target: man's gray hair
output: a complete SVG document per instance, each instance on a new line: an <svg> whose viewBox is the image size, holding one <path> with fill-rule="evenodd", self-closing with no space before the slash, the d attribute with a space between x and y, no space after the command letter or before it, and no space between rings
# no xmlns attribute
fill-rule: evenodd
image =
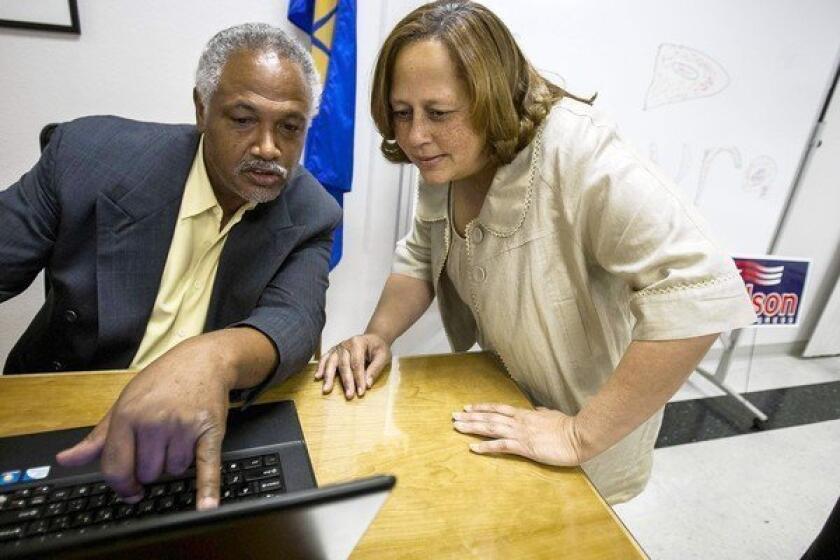
<svg viewBox="0 0 840 560"><path fill-rule="evenodd" d="M276 53L281 59L287 59L297 64L302 70L308 85L310 100L309 120L317 114L321 95L321 82L310 53L298 42L281 29L262 23L246 23L222 30L210 39L201 55L196 73L195 87L203 104L206 108L217 89L223 69L232 53L242 50Z"/></svg>

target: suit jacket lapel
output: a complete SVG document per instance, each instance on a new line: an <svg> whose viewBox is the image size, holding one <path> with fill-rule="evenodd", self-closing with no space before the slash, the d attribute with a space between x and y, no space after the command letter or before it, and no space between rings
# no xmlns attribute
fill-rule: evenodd
<svg viewBox="0 0 840 560"><path fill-rule="evenodd" d="M108 367L128 367L142 338L155 301L179 211L184 188L198 145L199 134L180 135L149 159L150 173L134 184L116 185L111 189L101 191L97 201L97 276L99 327L99 350L107 355L100 358Z"/></svg>
<svg viewBox="0 0 840 560"><path fill-rule="evenodd" d="M296 246L304 228L293 224L284 198L282 194L276 201L260 205L244 215L242 221L231 229L221 255L205 324L205 331L218 329L244 319L256 306L263 291L289 254Z"/></svg>

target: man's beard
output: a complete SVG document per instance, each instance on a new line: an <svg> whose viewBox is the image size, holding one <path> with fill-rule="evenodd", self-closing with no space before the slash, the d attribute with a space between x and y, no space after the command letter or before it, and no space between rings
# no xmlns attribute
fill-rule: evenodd
<svg viewBox="0 0 840 560"><path fill-rule="evenodd" d="M241 192L237 188L237 194L247 201L259 204L269 202L273 200L279 196L285 186L289 174L289 170L276 162L261 160L243 160L237 166L234 171L235 175L240 176L250 172L256 172L269 173L280 176L281 182L279 187L270 188L268 187L254 186L254 188Z"/></svg>

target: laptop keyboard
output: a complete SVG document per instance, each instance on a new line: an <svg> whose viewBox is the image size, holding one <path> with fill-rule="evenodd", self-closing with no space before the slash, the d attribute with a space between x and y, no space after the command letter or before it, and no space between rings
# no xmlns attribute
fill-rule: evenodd
<svg viewBox="0 0 840 560"><path fill-rule="evenodd" d="M142 518L195 509L195 469L191 468L178 477L166 477L154 484L147 486L143 500L135 504L123 503L102 479L70 485L46 484L0 493L0 544L32 538L59 538L71 534L80 534L130 522ZM277 453L223 460L221 478L221 503L275 496L285 491L279 457Z"/></svg>

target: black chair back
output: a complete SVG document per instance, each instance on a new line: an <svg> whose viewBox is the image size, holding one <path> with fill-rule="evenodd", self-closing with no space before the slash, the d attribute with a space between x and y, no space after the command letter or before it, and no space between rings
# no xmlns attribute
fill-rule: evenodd
<svg viewBox="0 0 840 560"><path fill-rule="evenodd" d="M39 135L39 142L41 153L45 149L55 129L58 125L58 123L49 123L42 128ZM44 269L44 281L45 295L49 294L51 287L51 279L48 270Z"/></svg>
<svg viewBox="0 0 840 560"><path fill-rule="evenodd" d="M41 131L39 137L40 150L43 152L51 137L55 129L58 125L58 123L51 123L44 126Z"/></svg>

